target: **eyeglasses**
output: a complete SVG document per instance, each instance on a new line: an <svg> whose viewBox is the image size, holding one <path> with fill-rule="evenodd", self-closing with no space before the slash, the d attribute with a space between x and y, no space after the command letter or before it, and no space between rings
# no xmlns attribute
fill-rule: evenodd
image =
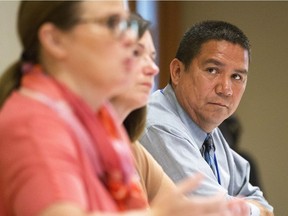
<svg viewBox="0 0 288 216"><path fill-rule="evenodd" d="M127 17L122 17L118 15L111 15L111 16L100 18L82 19L78 19L75 24L80 24L93 23L102 25L107 27L113 34L117 39L121 38L125 33L126 31L130 30L134 36L135 34L135 39L139 39L139 21L131 16Z"/></svg>

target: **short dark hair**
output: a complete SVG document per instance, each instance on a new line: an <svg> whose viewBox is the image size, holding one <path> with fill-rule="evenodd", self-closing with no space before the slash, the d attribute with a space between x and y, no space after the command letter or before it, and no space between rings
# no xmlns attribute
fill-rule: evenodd
<svg viewBox="0 0 288 216"><path fill-rule="evenodd" d="M180 43L176 54L176 58L181 61L184 65L186 70L188 68L192 61L199 53L201 49L201 45L211 40L217 40L219 41L224 40L239 45L248 51L249 61L251 57L251 46L249 41L247 37L239 28L232 24L222 21L207 20L209 21L198 22L194 25L184 34Z"/></svg>

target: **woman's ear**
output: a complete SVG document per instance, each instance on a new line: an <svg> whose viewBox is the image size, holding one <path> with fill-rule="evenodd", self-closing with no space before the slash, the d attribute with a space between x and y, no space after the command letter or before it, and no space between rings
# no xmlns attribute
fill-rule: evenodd
<svg viewBox="0 0 288 216"><path fill-rule="evenodd" d="M41 46L47 52L45 53L56 58L60 59L64 57L65 57L66 53L65 46L63 46L63 32L56 27L56 26L51 23L44 23L40 28L38 32L38 36Z"/></svg>
<svg viewBox="0 0 288 216"><path fill-rule="evenodd" d="M177 86L178 83L181 77L181 76L184 71L184 66L182 62L176 58L175 58L171 61L170 66L170 74L171 82L173 86Z"/></svg>

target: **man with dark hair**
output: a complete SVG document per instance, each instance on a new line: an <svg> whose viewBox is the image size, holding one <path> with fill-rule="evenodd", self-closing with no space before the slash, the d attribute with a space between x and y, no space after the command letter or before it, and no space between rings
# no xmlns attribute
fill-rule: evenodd
<svg viewBox="0 0 288 216"><path fill-rule="evenodd" d="M200 171L205 177L204 183L196 190L196 194L207 196L223 191L230 198L240 196L247 200L251 210L251 215L273 215L273 207L268 204L259 188L252 186L249 182L249 163L230 148L218 127L222 121L232 115L238 107L246 86L251 52L249 40L239 28L229 23L221 21L204 21L193 26L185 33L180 43L176 56L170 64L170 83L162 90L158 90L152 96L148 108L147 126L141 142L160 164L173 181L177 182Z"/></svg>

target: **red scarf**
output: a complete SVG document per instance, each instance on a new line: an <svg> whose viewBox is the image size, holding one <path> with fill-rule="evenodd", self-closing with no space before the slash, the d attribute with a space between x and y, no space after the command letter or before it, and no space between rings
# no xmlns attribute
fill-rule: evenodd
<svg viewBox="0 0 288 216"><path fill-rule="evenodd" d="M96 153L97 159L95 164L95 158L90 157L90 162L94 163L91 167L95 167L95 172L102 182L104 186L108 191L118 207L119 210L135 209L147 207L147 201L140 186L140 183L136 173L129 145L129 141L127 136L123 129L119 127L114 117L108 104L105 105L95 114L87 104L79 97L74 94L63 85L44 73L39 65L35 65L27 72L25 72L22 82L22 90L30 91L30 96L54 108L62 102L66 103L70 108L77 123L75 124L80 124L84 131L89 137L92 142L92 148ZM70 118L65 114L64 119ZM76 129L71 125L75 132L78 133ZM70 124L74 122L68 120ZM97 195L101 199L101 194ZM92 202L91 206L95 206Z"/></svg>

